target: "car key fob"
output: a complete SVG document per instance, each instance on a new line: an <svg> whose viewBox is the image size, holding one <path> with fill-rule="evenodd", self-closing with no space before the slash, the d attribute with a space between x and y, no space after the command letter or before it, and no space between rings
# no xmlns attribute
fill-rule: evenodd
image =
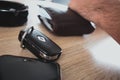
<svg viewBox="0 0 120 80"><path fill-rule="evenodd" d="M32 27L28 28L30 29L25 30L21 30L19 34L18 38L21 43L21 47L23 48L27 48L29 50L36 56L40 59L46 61L52 61L57 60L60 56L62 51L60 47L50 39L42 33L40 31L36 30Z"/></svg>

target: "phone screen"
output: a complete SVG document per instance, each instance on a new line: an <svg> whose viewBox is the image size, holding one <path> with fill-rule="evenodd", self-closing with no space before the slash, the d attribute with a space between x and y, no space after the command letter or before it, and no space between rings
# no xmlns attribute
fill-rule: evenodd
<svg viewBox="0 0 120 80"><path fill-rule="evenodd" d="M0 80L59 80L61 79L60 74L60 68L59 64L54 62L50 63L48 63L42 62L36 59L28 58L24 57L10 56L1 56L0 59Z"/></svg>

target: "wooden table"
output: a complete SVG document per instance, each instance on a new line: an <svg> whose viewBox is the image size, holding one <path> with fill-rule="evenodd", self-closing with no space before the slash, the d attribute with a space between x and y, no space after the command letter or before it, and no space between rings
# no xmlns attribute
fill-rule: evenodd
<svg viewBox="0 0 120 80"><path fill-rule="evenodd" d="M40 22L36 16L38 12L37 7L33 4L36 4L36 0L20 0L20 1L25 3L30 6L30 14L28 18L28 22L24 26L14 27L0 27L0 55L12 55L29 57L36 58L32 53L25 49L26 50L21 49L20 47L20 43L18 40L18 35L20 30L26 27L35 26L35 28L41 31L42 32L55 42L62 48L63 52L60 58L57 62L61 65L62 75L62 80L120 80L120 49L119 44L118 44L105 32L99 28L97 27L95 31L92 33L88 35L80 36L71 36L67 37L61 36L57 36L49 32ZM15 1L17 0L13 0Z"/></svg>

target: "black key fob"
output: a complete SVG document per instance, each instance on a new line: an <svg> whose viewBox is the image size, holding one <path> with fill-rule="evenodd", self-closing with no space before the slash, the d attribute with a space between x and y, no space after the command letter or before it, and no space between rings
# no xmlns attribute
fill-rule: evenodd
<svg viewBox="0 0 120 80"><path fill-rule="evenodd" d="M27 48L29 50L36 56L40 59L43 60L48 61L52 61L57 60L60 56L62 51L60 47L50 39L42 33L40 31L36 30L32 27L28 28L30 29L25 30L21 30L19 34L19 37L18 38L21 43L21 47L23 48Z"/></svg>

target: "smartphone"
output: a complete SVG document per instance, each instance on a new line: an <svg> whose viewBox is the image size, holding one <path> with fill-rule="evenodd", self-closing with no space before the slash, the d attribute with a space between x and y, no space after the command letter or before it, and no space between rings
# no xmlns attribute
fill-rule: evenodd
<svg viewBox="0 0 120 80"><path fill-rule="evenodd" d="M60 65L58 63L54 62L47 63L40 61L37 59L25 57L14 56L8 55L3 55L5 56L0 56L0 80L61 80L60 69Z"/></svg>

